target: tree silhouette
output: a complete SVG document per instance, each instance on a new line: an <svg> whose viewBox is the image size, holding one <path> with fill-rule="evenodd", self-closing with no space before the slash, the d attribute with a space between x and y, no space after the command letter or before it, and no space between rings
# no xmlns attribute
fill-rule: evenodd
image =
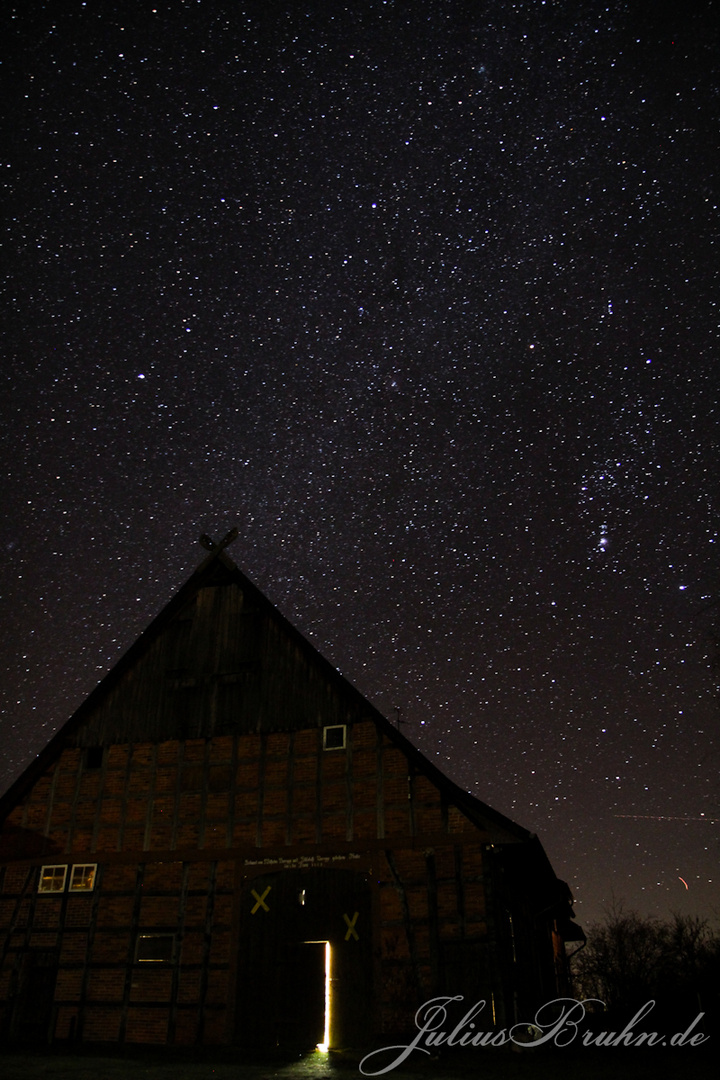
<svg viewBox="0 0 720 1080"><path fill-rule="evenodd" d="M573 974L576 997L584 999L596 998L603 1002L608 1014L617 1021L628 1020L646 1001L656 1001L653 1026L661 1019L666 1022L691 1018L702 1012L717 1022L720 1011L720 936L706 920L674 913L667 921L625 910L621 905L613 904L604 921L590 928L587 947L576 955L573 961Z"/></svg>

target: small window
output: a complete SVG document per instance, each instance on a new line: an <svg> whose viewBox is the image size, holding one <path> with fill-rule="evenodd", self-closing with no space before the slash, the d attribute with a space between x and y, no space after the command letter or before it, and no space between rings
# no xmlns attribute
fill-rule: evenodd
<svg viewBox="0 0 720 1080"><path fill-rule="evenodd" d="M101 769L103 761L103 747L99 746L86 748L84 764L86 770L96 770Z"/></svg>
<svg viewBox="0 0 720 1080"><path fill-rule="evenodd" d="M335 725L331 726L326 726L323 730L323 749L327 750L344 749L346 745L346 725Z"/></svg>
<svg viewBox="0 0 720 1080"><path fill-rule="evenodd" d="M55 893L64 891L67 872L67 865L48 865L41 868L38 890L41 893Z"/></svg>
<svg viewBox="0 0 720 1080"><path fill-rule="evenodd" d="M173 958L174 944L174 934L153 934L151 935L140 935L137 940L136 951L136 962L171 962Z"/></svg>
<svg viewBox="0 0 720 1080"><path fill-rule="evenodd" d="M94 889L97 866L97 864L77 864L72 866L69 887L69 892L91 891Z"/></svg>

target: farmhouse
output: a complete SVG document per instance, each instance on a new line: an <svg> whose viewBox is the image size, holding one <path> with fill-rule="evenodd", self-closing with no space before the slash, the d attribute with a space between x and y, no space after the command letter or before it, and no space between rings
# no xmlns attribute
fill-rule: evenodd
<svg viewBox="0 0 720 1080"><path fill-rule="evenodd" d="M263 1047L362 1046L383 1034L412 1033L414 1012L432 995L463 995L469 1003L485 1000L484 1027L501 1026L532 1016L536 1006L569 991L565 942L583 939L572 918L570 889L555 876L538 838L462 790L445 776L322 657L237 568L224 548L232 533L219 545L203 537L209 554L171 601L0 801L0 1038L6 1041L72 1040L170 1044L234 1044Z"/></svg>

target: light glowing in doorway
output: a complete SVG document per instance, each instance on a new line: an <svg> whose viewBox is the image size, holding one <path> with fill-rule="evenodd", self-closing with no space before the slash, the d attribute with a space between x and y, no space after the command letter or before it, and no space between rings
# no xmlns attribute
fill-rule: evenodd
<svg viewBox="0 0 720 1080"><path fill-rule="evenodd" d="M331 949L330 942L326 940L317 942L308 942L308 944L315 943L324 944L325 948L324 981L324 1029L322 1042L317 1044L317 1050L325 1054L329 1050L330 1028L331 998Z"/></svg>

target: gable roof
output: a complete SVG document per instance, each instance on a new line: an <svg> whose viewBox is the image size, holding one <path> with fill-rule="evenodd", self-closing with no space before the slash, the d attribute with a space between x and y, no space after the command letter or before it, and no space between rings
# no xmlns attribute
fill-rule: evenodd
<svg viewBox="0 0 720 1080"><path fill-rule="evenodd" d="M0 823L69 744L76 743L92 719L114 691L148 654L158 640L204 589L233 585L239 588L245 600L271 622L275 630L301 653L307 662L344 701L350 703L354 715L370 720L406 757L414 771L427 777L439 790L448 803L456 806L476 825L489 830L501 842L521 842L533 839L533 834L462 789L427 758L385 717L301 634L239 569L220 546L214 548L155 618L26 769L0 798ZM152 735L147 737L133 741L152 741Z"/></svg>

